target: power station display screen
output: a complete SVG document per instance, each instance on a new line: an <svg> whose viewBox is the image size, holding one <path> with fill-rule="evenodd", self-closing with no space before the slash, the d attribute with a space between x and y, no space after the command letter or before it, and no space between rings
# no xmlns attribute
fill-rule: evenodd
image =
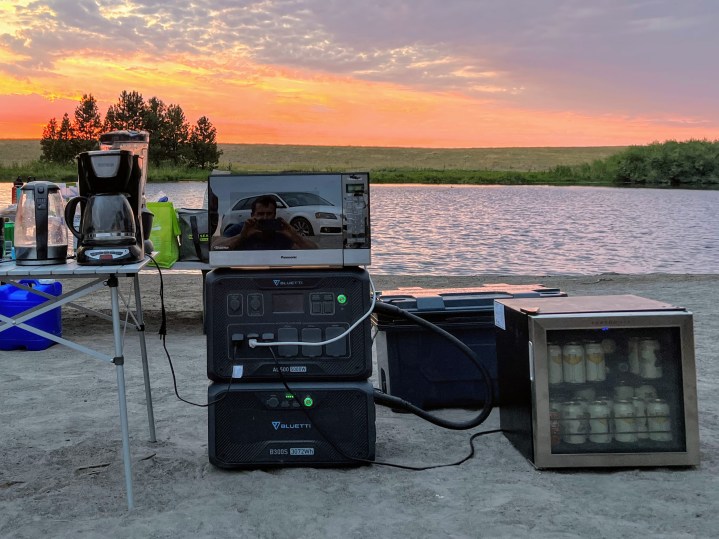
<svg viewBox="0 0 719 539"><path fill-rule="evenodd" d="M304 294L300 293L295 294L276 294L272 296L272 312L275 314L292 314L296 313L300 314L305 312L304 305Z"/></svg>

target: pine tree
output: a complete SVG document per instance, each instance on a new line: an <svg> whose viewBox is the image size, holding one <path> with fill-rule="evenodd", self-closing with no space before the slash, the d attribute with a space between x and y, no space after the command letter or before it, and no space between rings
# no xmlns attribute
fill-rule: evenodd
<svg viewBox="0 0 719 539"><path fill-rule="evenodd" d="M53 117L43 129L42 137L40 141L42 153L40 160L48 162L54 162L54 160L58 139L58 127L56 118Z"/></svg>
<svg viewBox="0 0 719 539"><path fill-rule="evenodd" d="M130 92L122 91L116 105L110 106L107 112L103 128L107 131L114 130L139 130L143 129L144 123L144 115L146 107L142 96L139 92L135 91Z"/></svg>
<svg viewBox="0 0 719 539"><path fill-rule="evenodd" d="M177 165L185 162L187 157L187 148L189 136L189 124L186 119L181 107L178 105L170 104L167 109L167 130L164 134L163 139L161 143L165 156Z"/></svg>
<svg viewBox="0 0 719 539"><path fill-rule="evenodd" d="M217 149L216 136L216 129L207 117L203 116L198 120L196 125L192 128L189 141L190 149L189 165L203 169L208 168L214 168L219 162L222 151Z"/></svg>
<svg viewBox="0 0 719 539"><path fill-rule="evenodd" d="M168 129L167 124L167 108L162 100L152 96L148 102L144 115L144 121L143 128L149 132L151 143L149 149L149 159L154 165L159 166L163 160L169 158L164 152L164 146L162 142Z"/></svg>
<svg viewBox="0 0 719 539"><path fill-rule="evenodd" d="M102 128L102 121L99 112L96 100L92 95L84 94L80 104L75 110L73 126L76 138L76 148L77 152L87 151L96 148Z"/></svg>

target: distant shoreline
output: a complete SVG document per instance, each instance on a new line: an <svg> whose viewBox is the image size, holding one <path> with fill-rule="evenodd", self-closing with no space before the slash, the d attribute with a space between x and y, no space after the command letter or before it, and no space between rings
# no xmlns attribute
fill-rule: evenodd
<svg viewBox="0 0 719 539"><path fill-rule="evenodd" d="M314 146L259 144L221 144L217 147L223 151L217 168L241 171L318 170L322 169L343 170L409 169L504 171L531 171L546 170L559 165L576 165L607 157L623 150L626 146L598 147L517 147L495 148L430 148L363 146ZM0 139L0 166L38 161L42 153L39 139Z"/></svg>

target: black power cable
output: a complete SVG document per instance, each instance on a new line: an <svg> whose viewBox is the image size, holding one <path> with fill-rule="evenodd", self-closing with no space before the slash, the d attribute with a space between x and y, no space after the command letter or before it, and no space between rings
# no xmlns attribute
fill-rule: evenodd
<svg viewBox="0 0 719 539"><path fill-rule="evenodd" d="M401 398L384 393L376 388L375 395L375 403L384 406L406 410L440 427L455 430L465 430L473 428L484 422L492 411L493 391L490 374L472 349L459 339L450 333L434 324L412 313L390 304L378 301L373 309L375 313L399 316L409 320L447 339L457 346L479 369L484 386L486 396L479 414L471 420L456 422L437 417Z"/></svg>
<svg viewBox="0 0 719 539"><path fill-rule="evenodd" d="M164 282L162 272L159 265L152 255L145 254L153 263L158 272L160 280L159 294L161 307L161 324L158 333L161 338L163 348L168 361L173 381L174 393L179 400L188 404L198 407L207 407L224 399L229 392L233 378L229 379L227 390L220 398L205 404L197 403L187 400L180 396L177 385L177 382L174 368L171 357L166 345L167 327L167 321L166 310L164 300Z"/></svg>
<svg viewBox="0 0 719 539"><path fill-rule="evenodd" d="M475 455L474 440L480 436L502 432L501 429L496 429L474 433L469 440L470 449L468 454L457 461L441 464L418 466L414 466L390 462L366 459L356 457L346 454L321 427L313 416L311 409L305 406L303 402L299 400L300 409L308 420L322 437L336 452L349 461L355 462L359 464L369 464L378 465L413 471L425 471L433 469L458 466L471 459ZM276 365L281 382L289 394L296 396L296 392L290 387L280 368L278 361L273 349L269 348ZM423 417L420 413L415 414L439 426L443 426L441 420L406 402L409 412L411 407L429 417ZM378 395L384 395L375 388L374 399L378 404ZM406 403L402 399L398 399L402 403Z"/></svg>

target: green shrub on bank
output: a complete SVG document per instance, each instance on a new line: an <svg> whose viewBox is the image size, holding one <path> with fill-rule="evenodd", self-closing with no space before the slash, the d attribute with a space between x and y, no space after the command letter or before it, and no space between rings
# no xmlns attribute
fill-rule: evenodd
<svg viewBox="0 0 719 539"><path fill-rule="evenodd" d="M642 146L634 146L617 155L615 182L629 184L645 184L679 186L684 185L702 185L719 184L719 141L697 140L691 140L683 142L670 141Z"/></svg>
<svg viewBox="0 0 719 539"><path fill-rule="evenodd" d="M590 163L571 167L571 174L578 184L597 182L618 185L671 186L680 187L714 187L719 185L719 141L697 140L690 140L685 142L669 141L661 143L657 142L643 146L631 146L619 153ZM558 167L550 172L553 177L560 177L557 169L565 167Z"/></svg>

